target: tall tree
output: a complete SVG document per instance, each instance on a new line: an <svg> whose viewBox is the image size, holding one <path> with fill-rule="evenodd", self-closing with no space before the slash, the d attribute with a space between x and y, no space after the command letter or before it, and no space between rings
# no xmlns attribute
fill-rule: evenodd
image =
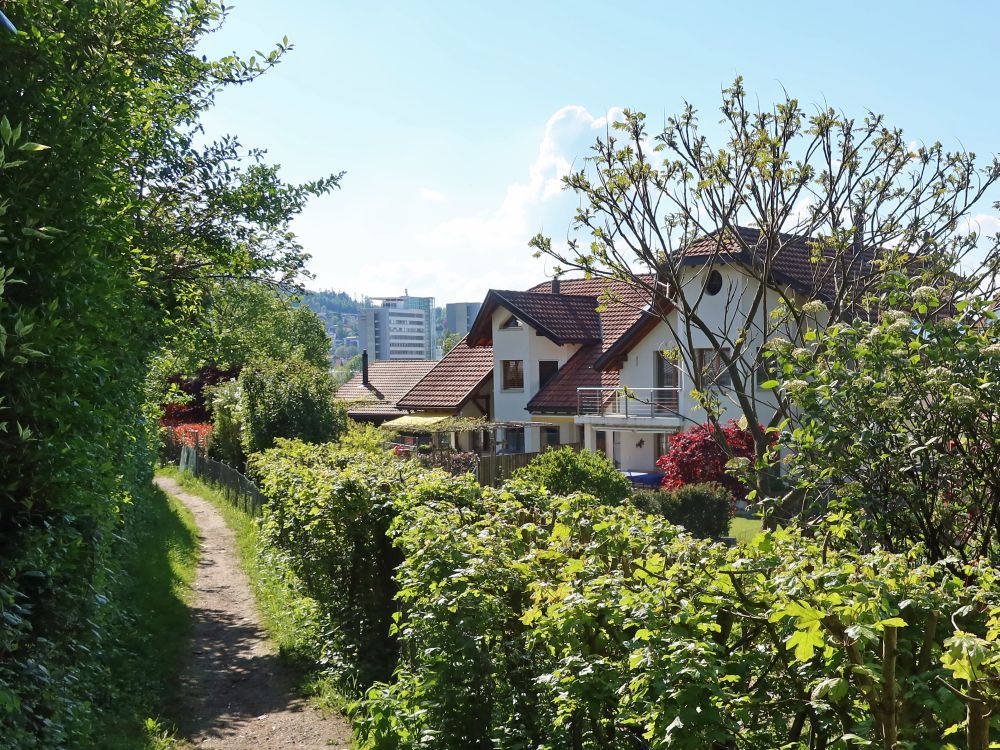
<svg viewBox="0 0 1000 750"><path fill-rule="evenodd" d="M101 664L114 645L106 636L117 607L102 605L114 591L114 557L131 511L147 497L152 461L143 389L148 360L174 329L196 322L206 294L221 279L257 279L272 285L292 283L307 257L289 230L289 221L311 195L334 188L338 175L300 186L285 185L260 152L247 151L232 137L199 146L199 119L224 87L249 82L280 60L287 43L258 58L209 60L196 52L198 41L225 20L224 6L212 0L27 0L4 7L20 34L1 32L0 151L0 377L0 611L0 743L21 747L88 747L102 707L114 700Z"/></svg>

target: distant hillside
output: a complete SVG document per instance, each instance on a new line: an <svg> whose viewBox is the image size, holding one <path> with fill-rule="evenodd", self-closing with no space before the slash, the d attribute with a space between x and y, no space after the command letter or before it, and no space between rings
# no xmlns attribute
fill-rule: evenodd
<svg viewBox="0 0 1000 750"><path fill-rule="evenodd" d="M303 302L321 316L336 314L340 315L345 313L352 314L357 314L360 306L360 301L352 298L345 292L326 290L327 291L306 292Z"/></svg>
<svg viewBox="0 0 1000 750"><path fill-rule="evenodd" d="M356 316L359 310L360 301L354 299L345 292L326 290L325 291L307 292L303 295L302 302L316 313L323 321L330 336L335 339L343 340L346 336L357 336L357 325ZM344 315L353 316L345 321Z"/></svg>

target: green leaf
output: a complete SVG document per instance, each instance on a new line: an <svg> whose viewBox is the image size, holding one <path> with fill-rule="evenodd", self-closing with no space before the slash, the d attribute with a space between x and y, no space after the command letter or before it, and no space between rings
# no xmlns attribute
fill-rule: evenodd
<svg viewBox="0 0 1000 750"><path fill-rule="evenodd" d="M761 389L767 390L776 388L779 384L779 381L774 379L770 379L760 384Z"/></svg>

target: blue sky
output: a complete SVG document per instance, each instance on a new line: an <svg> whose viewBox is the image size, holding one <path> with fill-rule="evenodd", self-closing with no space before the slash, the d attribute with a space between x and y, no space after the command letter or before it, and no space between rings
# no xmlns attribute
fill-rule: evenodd
<svg viewBox="0 0 1000 750"><path fill-rule="evenodd" d="M566 237L575 202L558 188L558 177L582 159L610 113L623 106L644 111L654 126L689 100L701 110L706 128L716 123L721 88L742 74L748 90L766 104L782 96L782 86L807 106L827 104L859 117L869 109L883 113L910 138L966 147L984 156L1000 151L1000 106L996 92L998 7L988 3L870 2L805 3L533 2L342 2L338 0L237 0L225 26L203 45L206 55L267 50L285 34L296 48L279 67L253 85L226 92L205 121L209 134L234 133L247 145L265 147L291 182L346 170L341 190L314 202L293 226L312 256L313 286L381 297L402 292L435 296L439 302L480 300L488 288L522 288L544 278L548 264L532 257L526 241L539 230L558 238ZM984 228L994 228L994 219L982 218ZM984 204L983 217L997 212Z"/></svg>

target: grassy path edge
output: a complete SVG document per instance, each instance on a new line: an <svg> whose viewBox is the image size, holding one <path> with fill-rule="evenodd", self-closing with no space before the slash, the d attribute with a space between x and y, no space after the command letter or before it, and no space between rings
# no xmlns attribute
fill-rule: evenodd
<svg viewBox="0 0 1000 750"><path fill-rule="evenodd" d="M183 488L204 498L219 510L226 523L235 534L240 565L249 579L263 626L284 660L301 676L297 690L319 710L347 714L350 701L333 681L318 670L310 652L311 642L315 640L314 631L319 627L315 602L304 593L296 579L277 561L271 560L267 566L261 563L262 544L257 521L231 505L216 488L173 466L159 468L156 475L172 478Z"/></svg>

